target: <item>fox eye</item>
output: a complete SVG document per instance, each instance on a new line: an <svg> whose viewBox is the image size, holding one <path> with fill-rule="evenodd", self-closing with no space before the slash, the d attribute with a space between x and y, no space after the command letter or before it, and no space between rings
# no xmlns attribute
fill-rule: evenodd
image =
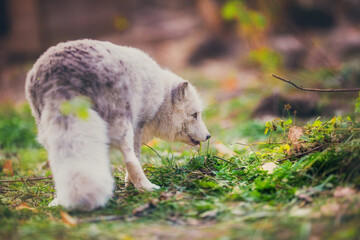
<svg viewBox="0 0 360 240"><path fill-rule="evenodd" d="M194 117L196 120L198 117L198 113L195 113L190 116Z"/></svg>

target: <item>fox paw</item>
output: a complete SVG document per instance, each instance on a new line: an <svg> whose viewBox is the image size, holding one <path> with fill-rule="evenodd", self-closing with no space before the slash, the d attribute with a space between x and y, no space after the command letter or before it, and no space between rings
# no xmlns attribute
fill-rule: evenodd
<svg viewBox="0 0 360 240"><path fill-rule="evenodd" d="M155 190L160 189L160 186L154 184L149 181L145 183L135 184L135 187L140 190L152 191Z"/></svg>

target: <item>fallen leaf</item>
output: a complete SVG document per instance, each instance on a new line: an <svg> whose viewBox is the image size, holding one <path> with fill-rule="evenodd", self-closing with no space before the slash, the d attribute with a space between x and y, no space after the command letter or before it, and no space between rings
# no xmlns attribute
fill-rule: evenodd
<svg viewBox="0 0 360 240"><path fill-rule="evenodd" d="M228 155L232 156L235 155L235 152L234 152L222 143L220 142L216 142L214 145L215 148L219 154L219 155L223 156Z"/></svg>
<svg viewBox="0 0 360 240"><path fill-rule="evenodd" d="M180 200L184 199L185 195L185 194L180 192L176 192L175 197L175 198L177 201Z"/></svg>
<svg viewBox="0 0 360 240"><path fill-rule="evenodd" d="M162 192L160 195L159 200L167 200L174 196L176 193L170 192Z"/></svg>
<svg viewBox="0 0 360 240"><path fill-rule="evenodd" d="M146 203L146 204L140 206L136 208L132 211L132 214L136 216L141 216L146 209L150 208L150 203Z"/></svg>
<svg viewBox="0 0 360 240"><path fill-rule="evenodd" d="M357 192L353 189L348 187L337 187L334 192L333 194L335 198L342 198L351 196L355 194Z"/></svg>
<svg viewBox="0 0 360 240"><path fill-rule="evenodd" d="M15 208L17 210L27 209L33 212L37 212L37 209L33 208L34 207L30 207L27 205L28 204L24 202L22 203Z"/></svg>
<svg viewBox="0 0 360 240"><path fill-rule="evenodd" d="M263 170L266 171L270 174L272 174L274 170L277 166L274 162L268 162L264 164L261 166L262 171Z"/></svg>
<svg viewBox="0 0 360 240"><path fill-rule="evenodd" d="M159 201L158 199L152 199L151 201L147 203L136 208L132 211L133 215L138 216L136 217L142 216L145 211L147 210L155 207Z"/></svg>
<svg viewBox="0 0 360 240"><path fill-rule="evenodd" d="M3 173L9 176L13 176L12 162L9 158L9 160L6 160L3 165Z"/></svg>
<svg viewBox="0 0 360 240"><path fill-rule="evenodd" d="M77 225L77 220L72 217L67 213L62 211L60 211L60 214L62 218L62 221L68 225L73 226Z"/></svg>
<svg viewBox="0 0 360 240"><path fill-rule="evenodd" d="M289 130L288 138L291 142L294 148L299 151L301 146L299 139L303 134L303 132L302 128L296 126L292 126Z"/></svg>

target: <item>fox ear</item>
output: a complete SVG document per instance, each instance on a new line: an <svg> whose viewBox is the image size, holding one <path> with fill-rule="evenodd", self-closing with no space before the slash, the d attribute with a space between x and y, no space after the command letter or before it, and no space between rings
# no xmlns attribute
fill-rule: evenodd
<svg viewBox="0 0 360 240"><path fill-rule="evenodd" d="M182 82L174 88L172 90L171 94L172 102L173 104L178 101L182 101L185 97L186 96L186 92L189 82L187 81L183 81L185 82Z"/></svg>

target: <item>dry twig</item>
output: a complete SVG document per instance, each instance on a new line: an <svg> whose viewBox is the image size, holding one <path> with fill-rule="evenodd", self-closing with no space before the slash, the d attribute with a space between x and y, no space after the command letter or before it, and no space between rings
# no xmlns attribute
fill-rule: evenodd
<svg viewBox="0 0 360 240"><path fill-rule="evenodd" d="M277 144L276 145L284 144L286 142L261 142L247 143L246 143L237 142L233 144L236 144L241 145L246 147L250 147L254 145L270 145L275 144L273 145Z"/></svg>
<svg viewBox="0 0 360 240"><path fill-rule="evenodd" d="M226 162L233 165L237 165L236 164L225 159L217 156L213 155L213 157Z"/></svg>
<svg viewBox="0 0 360 240"><path fill-rule="evenodd" d="M320 149L324 147L326 145L321 145L319 146L318 146L305 152L303 152L296 154L292 156L287 157L282 159L276 160L276 162L279 162L287 160L293 158L297 158L307 154L315 151Z"/></svg>
<svg viewBox="0 0 360 240"><path fill-rule="evenodd" d="M22 182L37 181L52 179L54 177L50 176L48 177L44 177L28 178L22 178L14 180L10 180L6 179L0 180L0 183L5 183L18 182Z"/></svg>
<svg viewBox="0 0 360 240"><path fill-rule="evenodd" d="M76 222L81 223L93 223L109 221L124 220L125 218L124 216L116 215L111 215L107 216L101 216L89 218L80 219Z"/></svg>
<svg viewBox="0 0 360 240"><path fill-rule="evenodd" d="M355 88L337 89L324 89L306 88L302 87L297 85L291 81L273 74L272 75L272 76L282 81L290 84L296 88L304 91L321 92L356 92L360 91L360 88Z"/></svg>

